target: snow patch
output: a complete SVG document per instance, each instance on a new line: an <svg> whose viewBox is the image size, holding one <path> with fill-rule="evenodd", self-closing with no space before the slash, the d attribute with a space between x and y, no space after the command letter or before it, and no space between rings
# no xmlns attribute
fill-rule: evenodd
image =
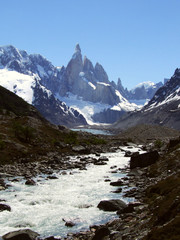
<svg viewBox="0 0 180 240"><path fill-rule="evenodd" d="M23 99L27 102L31 104L32 104L33 98L33 89L31 88L35 87L35 77L19 73L15 71L10 71L6 69L2 69L1 71L0 69L0 85L13 92Z"/></svg>
<svg viewBox="0 0 180 240"><path fill-rule="evenodd" d="M171 101L175 101L180 100L180 87L178 87L175 91L168 96L162 101L158 103L156 102L155 102L149 106L146 110L147 111L152 110L150 109L155 108L163 105L166 104L170 103ZM158 96L157 97L155 96L156 97L155 100Z"/></svg>
<svg viewBox="0 0 180 240"><path fill-rule="evenodd" d="M68 97L62 97L57 94L56 97L57 98L61 101L65 102L67 106L69 106L73 108L79 112L84 116L86 120L89 125L94 125L94 123L92 119L92 115L93 115L96 113L102 112L102 111L111 107L111 106L107 104L95 103L90 102L86 101L84 101L76 95L72 94L73 93L68 93Z"/></svg>
<svg viewBox="0 0 180 240"><path fill-rule="evenodd" d="M102 85L106 86L110 86L111 85L103 82L98 82L96 83Z"/></svg>
<svg viewBox="0 0 180 240"><path fill-rule="evenodd" d="M87 83L95 90L96 88L96 86L90 82Z"/></svg>
<svg viewBox="0 0 180 240"><path fill-rule="evenodd" d="M80 77L84 77L85 73L84 72L80 72L79 75Z"/></svg>

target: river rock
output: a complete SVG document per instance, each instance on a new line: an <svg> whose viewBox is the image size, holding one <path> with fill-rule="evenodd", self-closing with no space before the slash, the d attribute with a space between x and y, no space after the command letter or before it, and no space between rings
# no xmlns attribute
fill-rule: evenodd
<svg viewBox="0 0 180 240"><path fill-rule="evenodd" d="M21 230L10 232L2 236L2 239L5 240L35 240L39 235L38 233L33 231L29 229L23 229L25 230Z"/></svg>
<svg viewBox="0 0 180 240"><path fill-rule="evenodd" d="M109 161L108 157L104 156L101 156L101 158L100 156L98 160L101 161Z"/></svg>
<svg viewBox="0 0 180 240"><path fill-rule="evenodd" d="M44 239L45 240L62 240L60 238L56 238L53 236L51 236Z"/></svg>
<svg viewBox="0 0 180 240"><path fill-rule="evenodd" d="M138 167L146 167L153 164L158 160L159 156L158 152L157 151L153 151L151 152L140 154L136 156L132 156L130 162L130 169L132 169Z"/></svg>
<svg viewBox="0 0 180 240"><path fill-rule="evenodd" d="M111 192L115 193L121 193L122 192L122 188L120 187L114 191Z"/></svg>
<svg viewBox="0 0 180 240"><path fill-rule="evenodd" d="M27 185L31 185L32 186L36 185L36 182L32 179L26 179L28 180L24 183Z"/></svg>
<svg viewBox="0 0 180 240"><path fill-rule="evenodd" d="M72 227L76 225L75 222L71 221L72 220L67 220L63 218L62 220L65 222L65 226L70 227Z"/></svg>
<svg viewBox="0 0 180 240"><path fill-rule="evenodd" d="M123 185L123 181L121 180L117 180L119 181L111 182L110 185L113 186L122 186Z"/></svg>
<svg viewBox="0 0 180 240"><path fill-rule="evenodd" d="M0 212L3 211L7 210L5 211L11 211L11 207L8 205L0 203Z"/></svg>
<svg viewBox="0 0 180 240"><path fill-rule="evenodd" d="M110 230L106 227L102 227L98 229L97 229L93 238L91 239L94 240L102 240L104 237L109 235L110 234Z"/></svg>
<svg viewBox="0 0 180 240"><path fill-rule="evenodd" d="M74 152L82 154L89 154L90 153L89 149L88 149L83 146L79 145L80 146L73 146L72 149Z"/></svg>
<svg viewBox="0 0 180 240"><path fill-rule="evenodd" d="M116 211L121 210L127 207L127 204L121 200L117 199L114 199L110 200L103 200L99 203L97 207L102 210L107 211Z"/></svg>
<svg viewBox="0 0 180 240"><path fill-rule="evenodd" d="M3 190L5 190L6 186L6 185L3 179L1 177L0 179L0 191Z"/></svg>

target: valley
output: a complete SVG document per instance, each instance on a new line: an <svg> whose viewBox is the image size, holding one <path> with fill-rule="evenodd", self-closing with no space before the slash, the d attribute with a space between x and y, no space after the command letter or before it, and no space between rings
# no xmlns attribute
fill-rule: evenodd
<svg viewBox="0 0 180 240"><path fill-rule="evenodd" d="M109 79L103 67L97 62L94 67L92 63L87 57L82 58L80 46L76 45L75 52L66 67L55 67L46 59L38 54L30 55L25 51L19 50L12 46L0 47L0 191L1 195L0 204L0 235L2 240L36 239L43 240L65 239L84 240L130 240L134 239L143 240L166 239L161 237L168 235L168 240L179 238L179 184L180 114L180 70L176 69L173 76L163 84L143 83L133 90L129 91L123 87L120 78L117 84ZM143 102L148 97L152 98L145 105L137 106L135 102ZM132 162L135 157L136 167L132 168ZM105 205L98 208L100 203ZM145 159L143 153L147 153ZM153 158L158 155L158 159Z"/></svg>

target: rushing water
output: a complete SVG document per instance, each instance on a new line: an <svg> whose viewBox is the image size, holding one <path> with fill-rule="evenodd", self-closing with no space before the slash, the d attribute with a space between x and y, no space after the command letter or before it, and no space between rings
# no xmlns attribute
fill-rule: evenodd
<svg viewBox="0 0 180 240"><path fill-rule="evenodd" d="M11 205L12 212L4 211L0 213L0 236L8 232L24 228L29 228L40 233L42 237L53 235L57 237L64 236L69 232L75 232L86 229L91 225L102 223L116 216L115 213L101 211L96 207L101 200L108 199L114 199L119 198L127 202L133 199L123 199L122 197L122 193L112 193L116 188L110 185L110 183L103 180L108 177L114 182L125 175L121 173L111 173L112 169L109 167L116 165L118 169L122 167L128 162L129 158L124 158L124 152L118 151L119 152L103 154L109 158L107 165L96 166L91 164L86 171L80 171L75 169L72 171L67 171L67 175L62 175L61 172L55 174L59 179L55 179L47 180L46 175L41 175L34 179L38 182L36 186L28 186L24 184L24 180L17 182L8 182L12 186L4 191L1 191L1 196L0 198L6 200L6 204ZM77 224L72 228L66 227L63 218L67 220L71 220ZM138 150L134 147L133 152Z"/></svg>

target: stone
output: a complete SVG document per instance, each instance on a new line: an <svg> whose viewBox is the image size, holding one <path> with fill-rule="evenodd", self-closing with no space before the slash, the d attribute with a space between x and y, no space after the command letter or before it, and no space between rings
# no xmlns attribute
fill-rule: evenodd
<svg viewBox="0 0 180 240"><path fill-rule="evenodd" d="M45 240L62 240L60 238L56 238L53 236L51 236L44 239Z"/></svg>
<svg viewBox="0 0 180 240"><path fill-rule="evenodd" d="M11 207L9 205L3 204L1 202L0 207L0 212L3 211L7 210L5 211L11 211Z"/></svg>
<svg viewBox="0 0 180 240"><path fill-rule="evenodd" d="M101 158L100 156L98 160L101 161L109 161L108 157L104 156L101 156Z"/></svg>
<svg viewBox="0 0 180 240"><path fill-rule="evenodd" d="M91 239L94 240L102 240L104 237L109 235L110 234L110 230L106 227L102 227L98 229L97 229L93 238Z"/></svg>
<svg viewBox="0 0 180 240"><path fill-rule="evenodd" d="M21 230L10 232L2 236L2 239L5 240L36 240L39 235L38 233L33 231L29 229L24 229L22 230Z"/></svg>
<svg viewBox="0 0 180 240"><path fill-rule="evenodd" d="M122 186L123 185L123 181L121 180L117 180L119 181L111 182L110 185L113 186Z"/></svg>
<svg viewBox="0 0 180 240"><path fill-rule="evenodd" d="M65 222L65 226L70 227L72 227L76 225L73 221L66 221L65 219L61 219Z"/></svg>
<svg viewBox="0 0 180 240"><path fill-rule="evenodd" d="M146 167L155 163L159 158L159 153L156 151L151 151L153 152L143 153L145 154L140 154L136 156L132 156L130 162L130 169L132 169L138 167Z"/></svg>
<svg viewBox="0 0 180 240"><path fill-rule="evenodd" d="M121 193L122 192L122 188L120 187L116 190L111 192L116 193Z"/></svg>
<svg viewBox="0 0 180 240"><path fill-rule="evenodd" d="M79 145L80 146L73 146L72 149L74 152L82 154L89 154L90 153L88 149L83 146Z"/></svg>
<svg viewBox="0 0 180 240"><path fill-rule="evenodd" d="M27 185L31 185L32 186L36 185L36 182L32 179L26 179L28 180L24 183Z"/></svg>
<svg viewBox="0 0 180 240"><path fill-rule="evenodd" d="M110 239L113 240L122 240L122 235L118 232L112 232L110 235Z"/></svg>
<svg viewBox="0 0 180 240"><path fill-rule="evenodd" d="M97 207L102 210L107 211L116 211L121 210L127 207L127 204L121 200L117 199L114 199L110 200L103 200L99 203Z"/></svg>

